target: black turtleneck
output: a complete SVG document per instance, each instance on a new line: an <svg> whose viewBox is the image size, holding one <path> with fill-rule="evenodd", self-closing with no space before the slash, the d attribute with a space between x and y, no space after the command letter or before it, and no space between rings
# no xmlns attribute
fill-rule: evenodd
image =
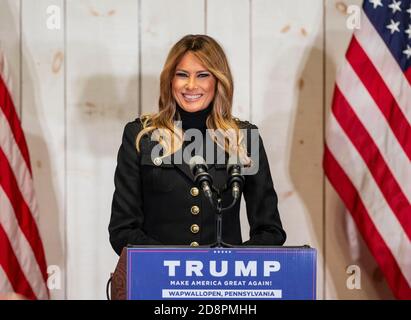
<svg viewBox="0 0 411 320"><path fill-rule="evenodd" d="M211 103L208 107L202 110L194 112L189 112L183 109L178 105L177 106L177 112L179 113L182 123L182 127L184 131L188 130L189 129L196 129L200 130L204 135L207 129L206 125L206 121L212 109L212 105Z"/></svg>

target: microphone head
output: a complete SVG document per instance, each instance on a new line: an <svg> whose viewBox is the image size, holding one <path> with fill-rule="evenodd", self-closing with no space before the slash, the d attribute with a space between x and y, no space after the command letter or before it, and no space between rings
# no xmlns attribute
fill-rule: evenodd
<svg viewBox="0 0 411 320"><path fill-rule="evenodd" d="M237 156L230 156L227 163L227 172L229 172L229 174L234 167L237 170L241 170L242 165L241 164Z"/></svg>
<svg viewBox="0 0 411 320"><path fill-rule="evenodd" d="M199 165L205 166L206 169L208 169L208 167L203 157L198 155L192 157L189 162L190 170L192 173L194 169L197 165Z"/></svg>

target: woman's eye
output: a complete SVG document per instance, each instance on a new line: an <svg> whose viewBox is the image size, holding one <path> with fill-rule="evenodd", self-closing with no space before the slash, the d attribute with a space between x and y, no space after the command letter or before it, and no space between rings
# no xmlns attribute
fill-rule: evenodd
<svg viewBox="0 0 411 320"><path fill-rule="evenodd" d="M181 77L185 77L188 76L184 73L176 73L176 76Z"/></svg>
<svg viewBox="0 0 411 320"><path fill-rule="evenodd" d="M202 78L208 77L210 75L207 73L203 73L205 74L199 74L199 77Z"/></svg>

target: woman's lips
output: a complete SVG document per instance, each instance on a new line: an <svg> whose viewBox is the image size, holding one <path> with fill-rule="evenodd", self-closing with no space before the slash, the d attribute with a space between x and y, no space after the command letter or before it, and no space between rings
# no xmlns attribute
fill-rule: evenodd
<svg viewBox="0 0 411 320"><path fill-rule="evenodd" d="M186 101L191 102L199 100L203 95L204 94L185 94L183 93L182 95Z"/></svg>

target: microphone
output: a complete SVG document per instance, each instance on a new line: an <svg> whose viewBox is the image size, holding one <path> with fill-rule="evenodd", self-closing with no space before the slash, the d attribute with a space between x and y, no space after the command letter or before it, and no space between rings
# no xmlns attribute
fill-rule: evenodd
<svg viewBox="0 0 411 320"><path fill-rule="evenodd" d="M200 186L206 196L212 201L212 192L211 188L212 184L212 178L210 174L208 172L208 166L202 156L196 155L190 159L189 165L192 173L193 174L195 183Z"/></svg>
<svg viewBox="0 0 411 320"><path fill-rule="evenodd" d="M227 170L229 176L227 184L232 190L232 195L235 200L239 199L241 194L241 189L244 185L245 179L243 175L241 175L241 166L238 162L236 157L230 157L228 161Z"/></svg>

